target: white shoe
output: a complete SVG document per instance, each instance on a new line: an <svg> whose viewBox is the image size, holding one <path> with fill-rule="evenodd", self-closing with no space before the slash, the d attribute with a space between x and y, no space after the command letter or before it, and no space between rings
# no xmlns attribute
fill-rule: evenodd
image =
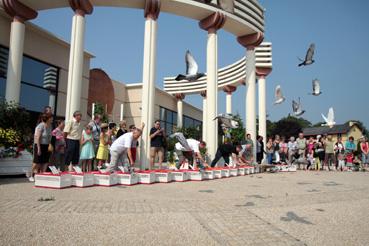
<svg viewBox="0 0 369 246"><path fill-rule="evenodd" d="M32 176L28 178L30 182L35 182L34 176L33 178Z"/></svg>

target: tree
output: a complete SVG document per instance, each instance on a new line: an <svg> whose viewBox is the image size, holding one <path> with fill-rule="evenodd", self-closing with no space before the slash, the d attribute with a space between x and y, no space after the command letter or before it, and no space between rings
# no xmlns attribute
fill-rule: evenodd
<svg viewBox="0 0 369 246"><path fill-rule="evenodd" d="M94 114L98 114L101 115L101 121L105 123L108 123L109 121L109 119L107 115L107 112L105 112L105 108L104 105L98 102L96 104L95 102Z"/></svg>
<svg viewBox="0 0 369 246"><path fill-rule="evenodd" d="M241 143L245 138L245 129L243 125L243 122L239 114L237 112L237 114L233 116L233 119L238 122L238 128L232 129L231 132L231 141L234 143Z"/></svg>
<svg viewBox="0 0 369 246"><path fill-rule="evenodd" d="M275 123L275 126L272 132L273 136L277 134L281 136L289 137L293 136L297 136L299 132L301 132L303 128L310 127L312 123L305 119L301 118L297 118L292 116L288 116L288 117L283 118Z"/></svg>

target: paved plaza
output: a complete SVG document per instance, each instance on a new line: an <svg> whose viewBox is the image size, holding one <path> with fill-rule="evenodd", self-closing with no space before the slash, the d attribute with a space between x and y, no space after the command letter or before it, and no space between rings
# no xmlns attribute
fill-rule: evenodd
<svg viewBox="0 0 369 246"><path fill-rule="evenodd" d="M300 171L296 173L257 174L210 181L147 185L81 188L57 190L34 188L32 183L26 182L26 178L0 178L0 245L7 245L369 245L369 173L308 172ZM51 198L51 201L39 201L40 198Z"/></svg>

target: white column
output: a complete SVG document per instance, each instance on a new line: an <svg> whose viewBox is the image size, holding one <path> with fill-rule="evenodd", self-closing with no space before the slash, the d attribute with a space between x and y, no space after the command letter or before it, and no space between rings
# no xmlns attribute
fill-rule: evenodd
<svg viewBox="0 0 369 246"><path fill-rule="evenodd" d="M228 114L232 114L232 93L227 93L226 96L226 113Z"/></svg>
<svg viewBox="0 0 369 246"><path fill-rule="evenodd" d="M256 96L255 98L256 92L256 87L255 64L255 52L254 48L250 49L247 49L246 56L247 59L246 64L246 103L245 108L246 106L246 133L251 134L251 138L254 144L254 150L253 148L254 157L256 157L256 139L257 135L256 130Z"/></svg>
<svg viewBox="0 0 369 246"><path fill-rule="evenodd" d="M207 123L206 121L207 129L207 141L208 145L207 147L209 155L211 159L215 157L216 152L218 144L218 129L217 131L218 124L217 120L213 120L217 115L217 107L218 81L217 58L217 32L208 32L207 49L207 113Z"/></svg>
<svg viewBox="0 0 369 246"><path fill-rule="evenodd" d="M53 109L51 110L55 110L55 104L56 94L55 96L54 92L48 92L50 93L49 96L49 103L48 105Z"/></svg>
<svg viewBox="0 0 369 246"><path fill-rule="evenodd" d="M206 91L201 94L203 98L203 113L202 120L203 118L202 127L202 140L206 142L207 142L207 100Z"/></svg>
<svg viewBox="0 0 369 246"><path fill-rule="evenodd" d="M78 12L73 16L71 37L70 54L69 62L68 83L67 87L66 110L66 120L71 119L74 112L81 109L80 108L82 82L84 54L84 46L85 24L85 16Z"/></svg>
<svg viewBox="0 0 369 246"><path fill-rule="evenodd" d="M124 105L125 104L121 103L120 108L120 121L123 121L124 115Z"/></svg>
<svg viewBox="0 0 369 246"><path fill-rule="evenodd" d="M177 126L178 128L182 128L183 126L183 100L181 99L177 99Z"/></svg>
<svg viewBox="0 0 369 246"><path fill-rule="evenodd" d="M141 152L140 159L141 157L141 168L145 169L150 167L150 130L154 121L154 110L155 102L154 98L155 94L156 53L157 26L157 22L155 18L148 17L145 21L144 49L143 68L143 75L142 98L142 122L144 122L146 126L145 126L142 137Z"/></svg>
<svg viewBox="0 0 369 246"><path fill-rule="evenodd" d="M22 65L23 57L23 51L25 31L25 25L20 21L14 19L11 24L9 51L6 86L5 97L6 101L11 102L19 103L21 84Z"/></svg>
<svg viewBox="0 0 369 246"><path fill-rule="evenodd" d="M266 111L266 83L265 76L260 76L258 82L258 86L259 94L258 98L259 114L259 135L263 137L264 148L265 148L267 140L266 137Z"/></svg>

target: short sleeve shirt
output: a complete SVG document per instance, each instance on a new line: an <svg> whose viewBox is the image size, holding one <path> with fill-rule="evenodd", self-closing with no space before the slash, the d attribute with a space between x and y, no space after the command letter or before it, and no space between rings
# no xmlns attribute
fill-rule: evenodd
<svg viewBox="0 0 369 246"><path fill-rule="evenodd" d="M184 151L195 151L193 152L198 153L200 152L199 148L200 142L194 139L187 139L187 142L190 148L191 149L187 149L180 144L179 142L177 143L176 143L175 147L177 150Z"/></svg>
<svg viewBox="0 0 369 246"><path fill-rule="evenodd" d="M111 151L116 151L114 152L122 153L126 151L130 148L132 147L133 139L133 135L132 131L121 136L113 142L113 143L110 148Z"/></svg>
<svg viewBox="0 0 369 246"><path fill-rule="evenodd" d="M67 133L67 139L76 140L80 140L82 135L82 130L83 130L81 122L77 122L74 118L73 120L67 122L64 129L64 133Z"/></svg>
<svg viewBox="0 0 369 246"><path fill-rule="evenodd" d="M35 133L38 131L40 132L40 144L46 145L50 143L52 135L51 134L51 127L46 127L45 123L41 122L36 126Z"/></svg>
<svg viewBox="0 0 369 246"><path fill-rule="evenodd" d="M151 147L163 147L163 138L164 140L163 132L160 133L155 136L156 137L151 138ZM154 127L150 129L150 135L154 134L158 129Z"/></svg>

